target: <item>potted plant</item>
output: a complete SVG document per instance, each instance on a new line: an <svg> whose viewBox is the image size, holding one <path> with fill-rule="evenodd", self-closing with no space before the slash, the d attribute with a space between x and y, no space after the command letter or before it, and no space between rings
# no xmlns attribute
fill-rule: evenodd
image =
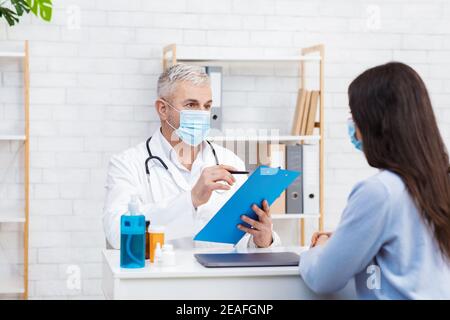
<svg viewBox="0 0 450 320"><path fill-rule="evenodd" d="M13 26L19 22L20 17L31 12L45 21L50 21L52 16L52 0L0 0L0 19L5 19L9 26Z"/></svg>

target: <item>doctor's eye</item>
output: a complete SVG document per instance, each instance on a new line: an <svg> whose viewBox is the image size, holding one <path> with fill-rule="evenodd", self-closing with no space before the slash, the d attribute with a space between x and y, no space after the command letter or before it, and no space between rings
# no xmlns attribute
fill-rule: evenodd
<svg viewBox="0 0 450 320"><path fill-rule="evenodd" d="M194 103L189 103L185 105L185 108L190 109L196 109L198 108L198 104Z"/></svg>

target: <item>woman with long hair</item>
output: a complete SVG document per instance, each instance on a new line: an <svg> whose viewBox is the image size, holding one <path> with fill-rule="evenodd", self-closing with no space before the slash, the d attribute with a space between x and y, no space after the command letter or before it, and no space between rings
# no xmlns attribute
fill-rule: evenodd
<svg viewBox="0 0 450 320"><path fill-rule="evenodd" d="M366 70L350 84L348 91L351 116L348 123L350 138L354 146L363 152L369 165L379 169L378 173L355 186L349 196L347 204L335 233L314 233L310 249L300 256L300 273L306 283L313 291L324 293L336 291L344 287L354 277L358 297L364 299L417 299L450 298L450 180L449 159L444 142L440 134L427 90L420 76L410 67L401 63L392 62Z"/></svg>

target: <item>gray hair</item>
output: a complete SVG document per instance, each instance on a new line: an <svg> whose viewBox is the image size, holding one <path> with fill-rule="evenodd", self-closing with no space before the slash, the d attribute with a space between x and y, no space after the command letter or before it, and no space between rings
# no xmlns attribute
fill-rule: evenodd
<svg viewBox="0 0 450 320"><path fill-rule="evenodd" d="M182 64L175 64L163 72L159 77L157 85L157 93L158 97L170 97L175 89L177 82L181 82L185 81L190 83L196 86L210 85L210 81L209 77L205 72L204 67Z"/></svg>

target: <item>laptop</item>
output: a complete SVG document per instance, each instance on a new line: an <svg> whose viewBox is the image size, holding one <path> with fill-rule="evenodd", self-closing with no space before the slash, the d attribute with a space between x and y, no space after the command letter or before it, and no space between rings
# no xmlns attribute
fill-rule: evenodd
<svg viewBox="0 0 450 320"><path fill-rule="evenodd" d="M261 252L259 253L218 253L194 254L197 261L202 265L209 268L238 267L269 267L292 266L298 266L300 258L299 255L293 252Z"/></svg>

